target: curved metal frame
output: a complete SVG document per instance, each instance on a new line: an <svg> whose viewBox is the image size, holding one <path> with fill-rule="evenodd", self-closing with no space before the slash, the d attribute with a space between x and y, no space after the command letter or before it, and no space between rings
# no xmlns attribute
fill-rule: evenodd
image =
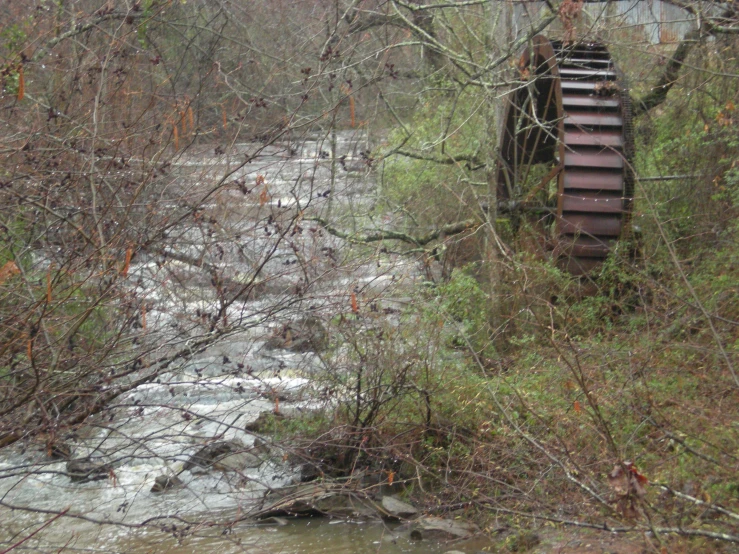
<svg viewBox="0 0 739 554"><path fill-rule="evenodd" d="M575 275L586 275L597 269L627 227L632 203L633 178L630 162L632 143L628 95L623 92L611 58L605 46L595 43L564 45L539 35L522 54L519 64L522 84L508 95L497 170L498 206L515 210L525 203L517 201L520 184L526 181L532 166L543 163L553 164L553 168L529 194L545 186L557 176L557 200L554 244L551 248L560 266Z"/></svg>

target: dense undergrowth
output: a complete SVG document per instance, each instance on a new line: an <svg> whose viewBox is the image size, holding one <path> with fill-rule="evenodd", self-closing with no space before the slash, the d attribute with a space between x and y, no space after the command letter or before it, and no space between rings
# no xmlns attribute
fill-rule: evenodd
<svg viewBox="0 0 739 554"><path fill-rule="evenodd" d="M688 74L665 104L637 121L637 176L636 207L631 235L588 282L579 282L531 252L506 250L500 255L455 269L448 280L418 291L397 324L344 325L329 365L342 370L329 375L330 386L345 392L337 410L314 421L304 454L317 461L327 451L316 445L342 445L324 466L344 474L360 469L375 473L380 481L405 481L407 494L442 512L462 509L491 528L501 519L518 524L541 517L601 527L650 530L656 545L675 551L718 551L729 548L720 535L735 536L739 509L739 401L739 257L737 253L739 196L738 90L732 79ZM407 159L390 166L385 177L400 184L387 198L390 203L408 197L407 210L414 211L414 198L434 196L435 185L442 191L439 210L427 203L416 210L418 219L429 221L448 212L448 195L463 196L465 183L458 175L456 191L448 184L456 169L447 165L435 174L431 162ZM486 261L497 265L494 282L479 271ZM620 480L623 470L634 478L627 486ZM728 71L724 56L714 63ZM299 425L291 431L304 436L305 428Z"/></svg>
<svg viewBox="0 0 739 554"><path fill-rule="evenodd" d="M739 101L737 40L719 37L697 44L666 101L635 121L637 184L631 231L599 271L582 281L562 272L545 254L552 220L496 210L494 141L498 131L500 94L516 63L496 69L497 84L445 68L425 50L428 67L420 72L415 54L394 60L357 49L357 59L377 61L363 75L383 75L391 96L403 110L369 111L378 78L362 79L323 36L324 17L310 34L297 13L287 34L281 6L263 3L263 17L275 27L246 23L235 30L254 29L253 43L285 39L284 52L306 51L293 63L271 65L248 49L216 61L220 38L193 34L187 58L170 66L151 42L151 53L142 37L155 36L149 7L165 10L164 3L145 3L128 13L91 8L94 17L122 21L127 42L112 58L130 60L110 69L82 60L74 73L64 63L73 56L57 54L52 99L40 112L7 111L10 122L37 120L34 132L8 132L7 146L19 165L3 167L3 189L13 210L3 219L0 265L13 271L2 276L0 369L12 432L0 428L0 447L34 434L48 437L49 453L56 437L105 406L109 384L139 373L144 355L180 339L150 339L142 349L133 333L146 333L147 302L137 300L123 285L133 256L148 257L159 267L177 242L172 221L187 222L179 258L207 272L219 314L188 314L191 333L203 333L203 345L237 330L225 309L243 293L248 297L262 265L238 294L230 295L215 269L224 256L218 233L241 248L246 240L238 223L204 216L214 194L235 185L246 198L246 182L220 180L202 199L183 196L177 214L161 191L179 180L168 168L186 142L252 140L264 145L325 124L326 137L343 128L396 125L378 152L360 151L345 159L321 149L320 160L331 158L331 172L376 169L381 192L367 214L350 213L347 222L379 221L407 237L422 236L451 222L472 221L463 233L411 245L404 253L419 256L427 281L397 297L339 307L327 323L332 346L320 355L326 371L314 377L326 409L300 419L271 417L262 429L291 447L289 455L313 477L364 474L372 484L402 484L406 496L438 513L464 513L490 530L545 521L651 533L651 540L668 551L720 551L739 543L739 284ZM668 48L643 48L638 57L631 41L612 48L625 62L635 100L649 91ZM284 229L270 211L268 184L260 174L251 189L261 211L258 235L291 237L301 233L302 208ZM5 62L4 101L25 110L20 46L3 34L10 57ZM450 41L470 41L482 67L498 55L487 40L489 12L478 18ZM388 239L354 250L378 266L401 249ZM98 114L88 106L106 106L105 134L76 143L81 121L98 131ZM150 382L194 350L144 363ZM135 112L136 88L117 94L129 74L152 82ZM163 45L180 52L180 34L166 28L175 10L158 20ZM220 96L236 91L231 70L260 87L227 103ZM189 234L205 237L212 253L192 258ZM551 205L552 187L531 197L522 190L519 198ZM266 310L264 321L293 305L288 299ZM91 192L70 176L87 167ZM90 48L108 49L109 39L91 33ZM182 21L200 21L180 3ZM32 254L50 259L30 270ZM240 168L259 156L261 147L238 163ZM35 199L39 181L49 186L45 196ZM262 239L253 238L253 253L264 251ZM300 36L320 37L309 49ZM70 10L70 37L79 30ZM58 22L49 19L49 33L58 34ZM463 29L454 17L444 28ZM174 96L160 90L171 81ZM147 197L161 197L156 210ZM143 155L141 168L128 162ZM380 48L395 49L395 37ZM333 263L333 248L321 248ZM118 118L127 109L136 117Z"/></svg>

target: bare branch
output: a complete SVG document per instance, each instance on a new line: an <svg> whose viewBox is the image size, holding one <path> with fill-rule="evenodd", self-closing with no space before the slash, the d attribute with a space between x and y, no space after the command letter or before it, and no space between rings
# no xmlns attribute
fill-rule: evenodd
<svg viewBox="0 0 739 554"><path fill-rule="evenodd" d="M406 150L395 150L390 153L410 158L424 161L428 161L443 165L454 165L465 161L467 166L470 170L477 170L485 167L486 165L481 159L474 155L464 155L466 154L455 155L437 156L424 154Z"/></svg>
<svg viewBox="0 0 739 554"><path fill-rule="evenodd" d="M423 236L417 237L404 233L393 231L366 231L362 233L348 233L335 228L324 219L319 217L306 217L307 220L314 221L320 224L326 231L335 236L353 243L366 244L380 241L393 240L404 242L416 246L424 246L442 236L452 236L473 229L476 225L474 220L466 220L445 225Z"/></svg>
<svg viewBox="0 0 739 554"><path fill-rule="evenodd" d="M700 31L696 30L688 33L678 46L671 58L667 63L663 72L656 84L647 95L635 101L635 114L638 115L647 112L665 101L669 92L678 80L680 75L680 71L687 57L698 42L700 35Z"/></svg>

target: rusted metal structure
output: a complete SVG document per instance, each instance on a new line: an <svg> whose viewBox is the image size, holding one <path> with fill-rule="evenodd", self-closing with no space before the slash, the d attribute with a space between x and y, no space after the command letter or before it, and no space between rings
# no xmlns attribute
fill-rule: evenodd
<svg viewBox="0 0 739 554"><path fill-rule="evenodd" d="M522 84L508 95L497 172L498 206L505 210L536 214L537 225L548 237L546 243L560 265L574 275L587 275L598 267L627 228L633 195L633 176L631 168L632 140L629 99L606 47L602 44L586 43L564 44L538 35L523 53L519 63ZM555 179L556 190L549 205L532 205L532 200Z"/></svg>

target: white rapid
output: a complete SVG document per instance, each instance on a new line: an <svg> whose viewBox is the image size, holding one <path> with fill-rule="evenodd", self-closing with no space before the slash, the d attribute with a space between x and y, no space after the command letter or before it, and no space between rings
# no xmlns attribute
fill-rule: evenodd
<svg viewBox="0 0 739 554"><path fill-rule="evenodd" d="M255 161L234 171L246 153L262 148L250 143L233 146L227 154L213 155L212 145L173 163L173 187L181 197L198 197L214 182L236 183L213 194L204 207L205 214L228 220L222 227L224 236L209 236L196 227L175 229L171 256L141 255L130 271L131 289L146 308L146 324L139 343L154 355L185 347L202 333L202 320L219 308L218 299L203 269L187 260L222 247L223 254L211 263L226 271L235 286L252 278L254 264L262 264L259 292L231 304L225 312L229 321L238 323L233 333L161 374L155 382L146 383L121 396L67 439L73 458L92 457L111 465L105 479L82 483L70 481L65 460L51 461L41 445L30 443L3 451L0 460L0 552L17 545L17 551L168 552L432 552L428 544L417 546L381 526L319 523L292 523L283 527L258 527L244 523L224 529L209 524L231 520L250 510L269 490L291 484L299 476L287 464L277 443L261 465L236 471L182 471L182 464L203 445L218 441L237 441L246 448L254 444L255 434L244 429L264 412L311 410L323 402L312 377L324 367L316 353L265 348L265 343L281 324L311 312L327 321L350 305L351 295L366 306L381 299L385 307L400 301L399 286L420 278L415 263L381 251L371 258L357 255L351 246L320 229L308 216L334 217L347 228L377 225L371 216L375 186L368 161L366 136L346 132L339 135L333 160L327 140L319 138L266 147ZM269 229L262 231L265 210L293 218L297 209L304 210L301 235L278 243ZM184 486L161 493L150 492L156 476L178 474ZM36 535L35 529L65 512ZM177 534L187 526L186 538Z"/></svg>

